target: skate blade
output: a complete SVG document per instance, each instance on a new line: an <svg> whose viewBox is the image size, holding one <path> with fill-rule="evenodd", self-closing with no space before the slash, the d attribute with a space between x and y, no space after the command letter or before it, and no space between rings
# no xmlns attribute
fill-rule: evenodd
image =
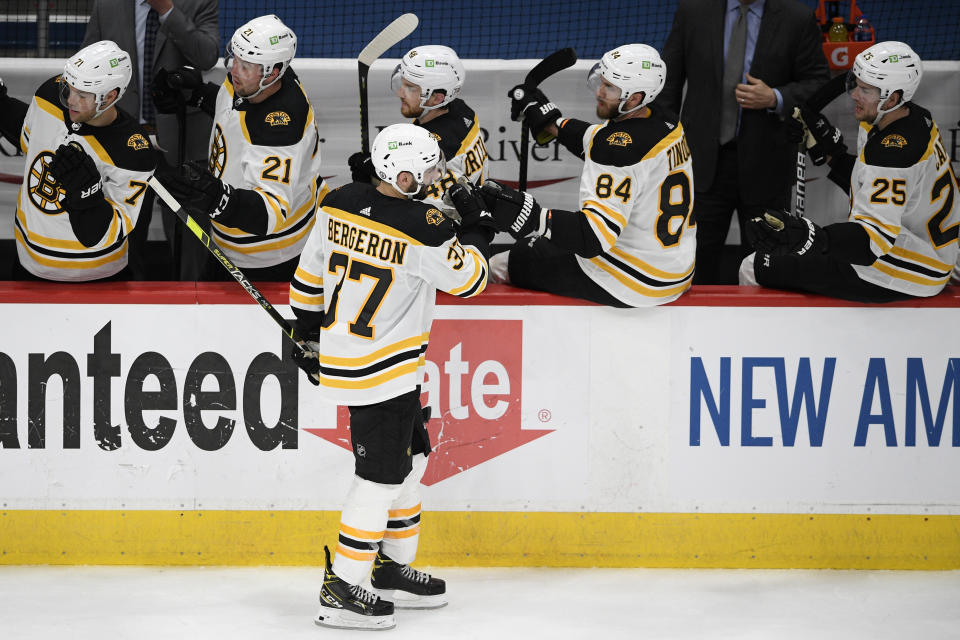
<svg viewBox="0 0 960 640"><path fill-rule="evenodd" d="M374 591L381 599L393 602L395 609L435 609L443 607L448 604L446 593L427 596L421 596L400 590L388 589L374 589Z"/></svg>
<svg viewBox="0 0 960 640"><path fill-rule="evenodd" d="M345 611L323 607L314 621L317 625L331 628L374 631L393 629L396 625L395 615L381 616L365 616Z"/></svg>

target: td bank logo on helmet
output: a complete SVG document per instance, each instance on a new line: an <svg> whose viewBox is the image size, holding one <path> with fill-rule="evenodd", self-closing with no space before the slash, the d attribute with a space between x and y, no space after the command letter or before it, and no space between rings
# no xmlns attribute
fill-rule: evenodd
<svg viewBox="0 0 960 640"><path fill-rule="evenodd" d="M552 429L527 429L522 423L522 320L441 320L433 321L426 360L421 402L432 409L432 418L428 424L433 450L429 457L423 484L432 485L477 466L550 433ZM348 411L341 407L338 411L336 429L304 429L309 432L347 450L351 450Z"/></svg>

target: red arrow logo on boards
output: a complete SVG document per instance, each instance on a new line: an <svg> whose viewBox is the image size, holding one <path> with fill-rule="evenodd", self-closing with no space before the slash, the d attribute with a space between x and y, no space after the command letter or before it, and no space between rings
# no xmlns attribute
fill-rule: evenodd
<svg viewBox="0 0 960 640"><path fill-rule="evenodd" d="M422 484L432 485L551 433L553 429L523 429L520 421L522 389L522 320L472 320L434 320L427 352L427 374L423 384L424 402L440 406L440 415L434 415L428 424L433 448ZM349 413L346 407L338 407L336 429L304 429L308 432L350 451Z"/></svg>

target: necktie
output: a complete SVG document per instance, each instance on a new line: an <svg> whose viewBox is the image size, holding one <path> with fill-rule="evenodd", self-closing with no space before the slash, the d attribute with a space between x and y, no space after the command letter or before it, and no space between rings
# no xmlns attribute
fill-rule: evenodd
<svg viewBox="0 0 960 640"><path fill-rule="evenodd" d="M146 21L143 50L143 89L141 97L142 111L142 117L146 124L155 127L155 110L151 94L153 75L153 67L156 36L159 25L158 13L152 9L148 13Z"/></svg>
<svg viewBox="0 0 960 640"><path fill-rule="evenodd" d="M742 80L746 44L747 6L740 4L739 9L739 15L731 31L724 67L722 81L721 110L720 143L724 144L735 138L738 118L740 109L735 96L735 87Z"/></svg>

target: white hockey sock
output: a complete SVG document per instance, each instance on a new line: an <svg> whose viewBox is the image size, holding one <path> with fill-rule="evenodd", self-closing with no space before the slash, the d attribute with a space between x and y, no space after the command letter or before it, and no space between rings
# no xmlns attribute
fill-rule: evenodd
<svg viewBox="0 0 960 640"><path fill-rule="evenodd" d="M490 283L497 284L510 284L508 268L509 256L510 251L505 251L492 255L488 261L489 269L489 274L488 278Z"/></svg>
<svg viewBox="0 0 960 640"><path fill-rule="evenodd" d="M380 543L383 539L388 517L388 511L402 488L402 484L390 485L371 482L355 476L347 496L341 518L339 533L339 542L333 562L333 572L343 580L351 584L359 584L368 577Z"/></svg>
<svg viewBox="0 0 960 640"><path fill-rule="evenodd" d="M755 273L755 265L756 253L751 253L743 259L739 269L738 278L739 284L742 286L759 286Z"/></svg>
<svg viewBox="0 0 960 640"><path fill-rule="evenodd" d="M388 521L381 548L388 557L401 564L411 564L415 559L419 540L421 503L421 481L427 466L427 457L421 453L413 456L413 468L404 480L399 494L390 506Z"/></svg>

